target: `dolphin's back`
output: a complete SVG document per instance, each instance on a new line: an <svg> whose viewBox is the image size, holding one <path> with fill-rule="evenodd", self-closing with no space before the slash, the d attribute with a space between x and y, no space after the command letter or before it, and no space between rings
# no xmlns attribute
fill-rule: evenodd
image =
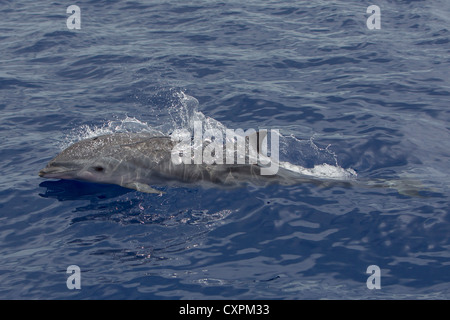
<svg viewBox="0 0 450 320"><path fill-rule="evenodd" d="M74 159L85 159L92 158L95 156L108 156L106 155L128 152L138 145L149 141L154 144L158 141L162 141L164 142L171 139L167 137L144 133L137 134L133 133L116 133L114 134L109 134L86 139L85 139L73 144L61 152L57 157L63 161L65 160L70 161Z"/></svg>

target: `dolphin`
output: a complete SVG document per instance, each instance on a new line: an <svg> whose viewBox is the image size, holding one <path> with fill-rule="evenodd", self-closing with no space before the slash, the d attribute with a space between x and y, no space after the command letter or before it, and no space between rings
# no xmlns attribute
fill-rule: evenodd
<svg viewBox="0 0 450 320"><path fill-rule="evenodd" d="M46 167L39 172L39 177L50 178L76 180L116 185L146 193L164 193L149 186L165 186L169 184L183 184L198 183L234 187L250 182L255 184L280 183L285 184L291 182L293 177L285 170L275 175L261 175L261 166L257 164L196 164L174 163L171 159L172 151L177 143L169 136L162 136L149 133L114 133L86 139L75 143L64 150L49 162ZM255 133L258 139L260 133Z"/></svg>
<svg viewBox="0 0 450 320"><path fill-rule="evenodd" d="M292 185L306 182L326 187L339 185L344 187L387 188L397 189L399 193L410 196L421 196L415 183L401 180L386 180L382 179L365 181L361 180L347 179L341 180L321 178L309 173L310 169L302 168L301 173L293 171L290 163L283 163L276 174L270 175L260 174L263 167L256 163L251 164L246 160L246 164L196 164L174 163L171 157L177 142L169 136L165 136L149 133L113 133L82 140L71 145L56 156L39 172L39 176L46 178L75 180L117 185L142 192L160 194L165 193L150 186L185 185L195 183L205 186L237 187L249 184L260 186L271 184ZM257 142L256 148L259 155L262 148L261 141L265 138L256 131L256 139L252 140Z"/></svg>

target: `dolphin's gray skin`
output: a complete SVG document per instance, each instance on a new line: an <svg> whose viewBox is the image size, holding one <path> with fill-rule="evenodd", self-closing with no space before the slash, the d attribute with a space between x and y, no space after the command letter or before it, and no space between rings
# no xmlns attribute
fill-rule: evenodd
<svg viewBox="0 0 450 320"><path fill-rule="evenodd" d="M293 177L285 170L280 172L275 176L265 176L260 174L261 167L255 164L174 164L171 160L171 152L176 143L169 136L159 136L143 133L116 133L96 137L80 141L70 146L50 161L46 167L39 172L39 176L47 178L67 179L119 185L128 188L148 193L163 193L150 187L149 185L166 185L170 183L191 183L196 182L209 183L227 186L235 186L248 182L258 184L263 184L275 182L289 185Z"/></svg>

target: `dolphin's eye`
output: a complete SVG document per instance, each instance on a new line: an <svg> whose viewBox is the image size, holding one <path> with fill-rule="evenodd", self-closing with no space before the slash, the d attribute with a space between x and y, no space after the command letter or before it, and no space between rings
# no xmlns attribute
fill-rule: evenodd
<svg viewBox="0 0 450 320"><path fill-rule="evenodd" d="M104 170L104 168L100 166L97 166L93 167L94 170L98 172L103 172Z"/></svg>

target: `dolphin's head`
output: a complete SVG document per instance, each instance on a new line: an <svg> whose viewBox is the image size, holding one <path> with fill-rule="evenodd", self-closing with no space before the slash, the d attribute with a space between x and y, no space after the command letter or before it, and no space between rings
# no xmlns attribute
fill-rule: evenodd
<svg viewBox="0 0 450 320"><path fill-rule="evenodd" d="M111 150L111 145L107 142L108 136L101 136L80 141L72 145L64 150L48 163L46 167L39 172L39 177L62 179L68 179L90 181L94 182L115 183L111 180L114 175L112 174L114 170L120 163L114 156L114 150Z"/></svg>

